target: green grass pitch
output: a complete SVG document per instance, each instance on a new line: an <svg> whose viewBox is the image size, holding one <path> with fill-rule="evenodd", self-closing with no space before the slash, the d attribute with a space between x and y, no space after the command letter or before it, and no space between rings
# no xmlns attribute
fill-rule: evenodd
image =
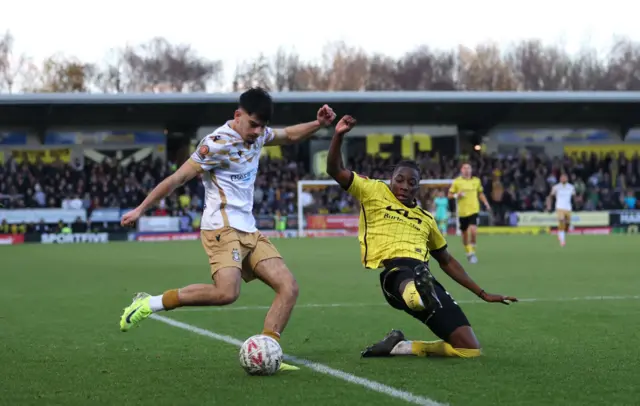
<svg viewBox="0 0 640 406"><path fill-rule="evenodd" d="M484 348L485 357L471 360L422 358L360 359L360 351L394 328L401 328L410 339L433 339L430 331L413 319L386 306L378 288L378 272L361 269L359 251L356 239L296 239L275 241L301 285L299 304L281 342L285 352L419 397L453 405L633 405L640 399L640 304L639 241L635 236L571 236L563 249L552 236L480 236L478 250L480 263L466 269L488 292L511 294L527 300L510 306L477 302L472 294L460 288L432 263L433 272L464 308ZM158 292L192 283L210 281L207 261L199 242L167 243L114 243L102 245L29 245L0 247L0 405L205 405L300 404L305 406L348 405L402 405L408 402L308 368L264 378L247 376L239 365L237 347L150 319L127 334L117 328L121 311L136 291ZM261 331L263 318L273 294L258 281L243 285L241 299L230 307L214 309L182 309L162 314L171 319L242 340ZM460 240L450 237L450 250L463 260Z"/></svg>

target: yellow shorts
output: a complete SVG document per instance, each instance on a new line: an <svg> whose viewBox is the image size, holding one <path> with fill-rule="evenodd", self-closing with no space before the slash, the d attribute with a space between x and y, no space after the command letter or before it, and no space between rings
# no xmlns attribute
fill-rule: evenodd
<svg viewBox="0 0 640 406"><path fill-rule="evenodd" d="M240 231L230 227L226 227L216 230L201 230L201 240L204 248L209 258L212 278L218 270L229 267L241 268L243 281L248 282L256 278L254 271L257 264L265 259L276 258L282 258L275 246L270 242L268 238L258 231L251 233Z"/></svg>
<svg viewBox="0 0 640 406"><path fill-rule="evenodd" d="M568 224L570 223L571 217L571 211L559 209L557 209L556 212L557 218L559 223Z"/></svg>

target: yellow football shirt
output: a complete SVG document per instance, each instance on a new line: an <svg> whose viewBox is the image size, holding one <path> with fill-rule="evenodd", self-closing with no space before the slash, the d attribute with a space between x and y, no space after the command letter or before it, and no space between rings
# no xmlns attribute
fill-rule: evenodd
<svg viewBox="0 0 640 406"><path fill-rule="evenodd" d="M467 217L479 213L480 209L479 198L479 194L483 192L483 188L480 179L476 177L472 177L468 179L461 177L457 177L453 182L450 189L450 193L459 193L461 192L465 195L457 198L458 214L459 217Z"/></svg>
<svg viewBox="0 0 640 406"><path fill-rule="evenodd" d="M364 178L354 172L354 179L347 192L360 201L359 236L362 263L366 268L373 269L381 267L383 261L398 258L410 258L426 261L430 258L430 251L444 248L447 244L432 215L417 206L412 208L404 205L396 198L384 182Z"/></svg>

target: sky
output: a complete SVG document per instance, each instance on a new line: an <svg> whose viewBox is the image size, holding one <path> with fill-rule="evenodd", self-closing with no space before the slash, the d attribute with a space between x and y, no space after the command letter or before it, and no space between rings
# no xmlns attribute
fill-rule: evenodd
<svg viewBox="0 0 640 406"><path fill-rule="evenodd" d="M162 36L175 43L189 43L203 56L222 60L225 68L225 82L229 83L237 64L263 53L274 54L279 47L295 51L307 60L319 59L323 48L329 42L340 41L359 46L370 52L379 52L398 57L423 43L438 48L452 48L460 44L472 47L480 42L493 41L504 46L524 38L538 38L547 43L560 43L572 53L587 45L605 50L615 36L624 36L640 41L639 3L626 0L609 0L603 3L568 0L509 1L505 0L453 0L443 1L397 0L393 2L377 0L326 0L318 1L270 0L215 1L199 0L111 0L100 2L81 0L4 0L0 14L0 32L7 30L14 34L16 51L41 59L56 53L74 56L89 62L99 62L113 48L143 42L155 36Z"/></svg>

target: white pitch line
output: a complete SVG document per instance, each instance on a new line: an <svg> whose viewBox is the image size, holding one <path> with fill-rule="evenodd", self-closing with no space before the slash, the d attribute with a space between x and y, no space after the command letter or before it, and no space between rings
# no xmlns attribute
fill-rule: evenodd
<svg viewBox="0 0 640 406"><path fill-rule="evenodd" d="M603 301L626 300L640 300L640 295L624 295L620 296L585 296L575 297L553 298L529 298L519 299L519 302L527 302L531 303L538 302L561 302L584 301ZM232 311L255 310L268 310L271 306L232 306L228 307L185 307L176 310L178 311L198 312L203 311ZM304 308L342 308L387 306L387 303L382 302L380 303L338 303L316 304L304 304L296 305L295 309ZM471 304L486 303L481 300L461 300L456 302L460 304Z"/></svg>
<svg viewBox="0 0 640 406"><path fill-rule="evenodd" d="M379 393L414 404L422 406L446 406L446 404L439 403L428 398L416 395L409 392L400 390L378 382L359 377L343 371L331 368L331 367L304 359L288 355L284 355L284 359L289 362L307 367L315 371L353 384L358 385ZM169 318L155 314L153 314L149 317L166 324L175 327L203 336L235 346L240 347L244 342L229 336L223 335Z"/></svg>

